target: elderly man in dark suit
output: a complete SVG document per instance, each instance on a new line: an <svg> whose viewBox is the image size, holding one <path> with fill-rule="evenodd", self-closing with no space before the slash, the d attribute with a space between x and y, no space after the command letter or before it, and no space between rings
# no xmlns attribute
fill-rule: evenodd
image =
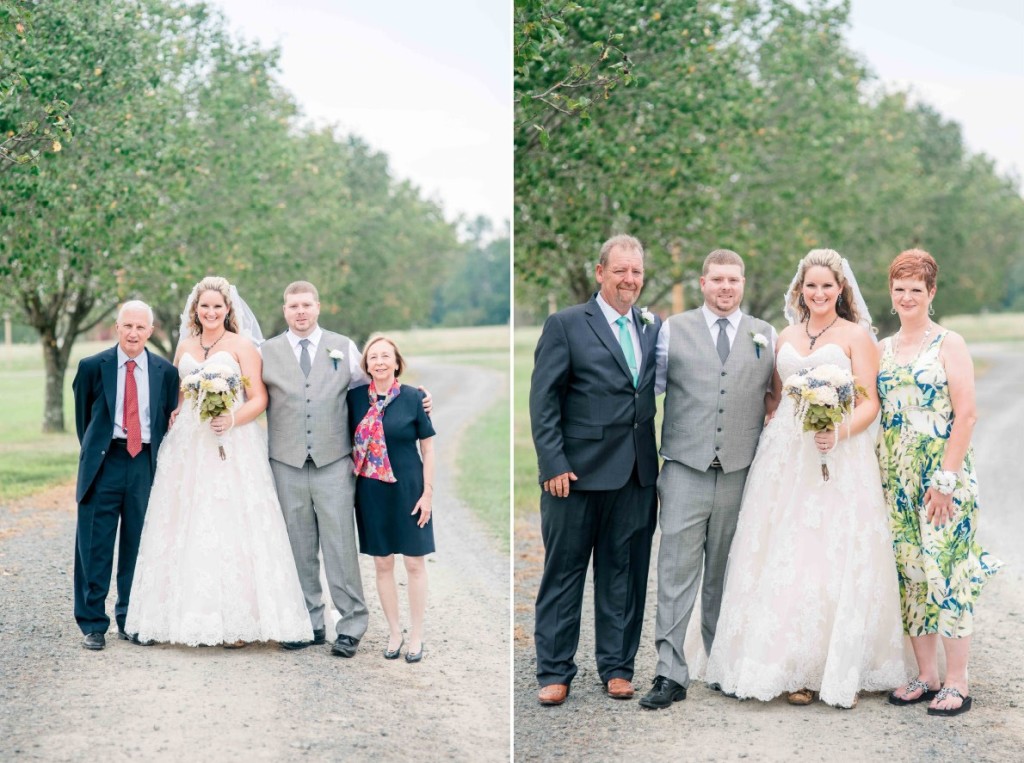
<svg viewBox="0 0 1024 763"><path fill-rule="evenodd" d="M156 466L157 451L168 427L169 417L178 405L178 380L175 366L144 348L153 331L153 313L147 304L132 300L121 307L117 320L118 345L81 361L73 383L77 435L81 445L76 498L78 502L74 582L75 618L85 637L82 645L89 650L103 650L109 619L104 609L112 572L114 546L119 524L116 618L119 637L140 644L135 634L126 634L124 627L142 528Z"/></svg>
<svg viewBox="0 0 1024 763"><path fill-rule="evenodd" d="M599 675L610 698L631 699L633 666L642 628L652 537L656 522L656 484L658 465L655 438L655 348L661 319L635 307L644 279L644 252L639 240L623 234L604 242L595 271L600 290L587 302L549 316L537 345L530 394L530 412L533 438L538 457L545 564L536 604L535 642L541 705L558 705L565 701L577 669L574 658L578 643L586 568L593 554L596 658Z"/></svg>

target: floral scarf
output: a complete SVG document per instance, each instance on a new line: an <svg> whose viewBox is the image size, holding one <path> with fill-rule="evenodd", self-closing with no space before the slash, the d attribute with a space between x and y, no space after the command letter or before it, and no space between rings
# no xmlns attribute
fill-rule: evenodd
<svg viewBox="0 0 1024 763"><path fill-rule="evenodd" d="M355 431L353 452L354 470L355 475L391 483L396 482L387 452L382 421L385 409L400 393L400 384L396 379L383 399L378 400L374 385L372 381L368 388L370 407Z"/></svg>

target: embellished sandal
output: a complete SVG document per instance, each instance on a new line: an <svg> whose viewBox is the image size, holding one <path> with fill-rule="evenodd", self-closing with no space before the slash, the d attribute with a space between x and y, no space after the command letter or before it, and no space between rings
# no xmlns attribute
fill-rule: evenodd
<svg viewBox="0 0 1024 763"><path fill-rule="evenodd" d="M814 699L814 692L806 687L797 691L790 692L787 697L789 704L794 705L803 706L810 705Z"/></svg>
<svg viewBox="0 0 1024 763"><path fill-rule="evenodd" d="M922 692L919 696L912 698L899 697L896 691L890 692L888 696L888 702L893 705L900 706L904 706L916 704L925 701L929 701L935 698L939 694L939 690L931 690L926 682L916 678L907 684L904 690L903 694L909 694L919 690Z"/></svg>
<svg viewBox="0 0 1024 763"><path fill-rule="evenodd" d="M929 707L926 714L937 716L952 717L964 713L971 709L972 703L972 697L968 696L964 697L956 688L950 687L943 687L937 694L935 698L940 701L944 700L950 697L958 697L961 701L961 706L954 708L944 709Z"/></svg>

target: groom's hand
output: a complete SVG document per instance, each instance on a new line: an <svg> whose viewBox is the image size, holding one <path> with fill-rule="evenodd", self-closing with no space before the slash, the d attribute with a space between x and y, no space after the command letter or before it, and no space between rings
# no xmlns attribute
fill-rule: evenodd
<svg viewBox="0 0 1024 763"><path fill-rule="evenodd" d="M548 480L543 483L543 490L556 497L568 497L570 490L570 483L577 480L577 476L572 472L568 472L559 475Z"/></svg>
<svg viewBox="0 0 1024 763"><path fill-rule="evenodd" d="M417 388L424 394L423 405L424 411L429 417L432 410L432 397L430 393L422 385Z"/></svg>

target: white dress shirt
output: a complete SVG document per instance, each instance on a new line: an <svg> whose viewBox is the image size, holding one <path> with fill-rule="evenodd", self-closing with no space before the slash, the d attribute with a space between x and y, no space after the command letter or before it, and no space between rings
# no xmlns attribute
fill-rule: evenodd
<svg viewBox="0 0 1024 763"><path fill-rule="evenodd" d="M348 348L343 350L350 372L350 389L369 383L370 379L361 366L361 354L353 341L348 338ZM310 340L307 350L312 364L324 333L318 325L305 339ZM302 348L300 343L303 338L295 334L289 329L286 333L286 337L292 347L297 363L300 359Z"/></svg>
<svg viewBox="0 0 1024 763"><path fill-rule="evenodd" d="M670 326L669 321L663 321L656 343L656 369L655 394L663 394L667 386L667 372ZM742 315L742 311L738 308L727 316L721 316L710 310L705 302L700 309L710 332L713 345L717 346L718 336L721 329L717 321L724 317L729 321L726 329L730 350L735 340ZM769 344L768 350L773 353L777 340L777 334L773 326L768 338Z"/></svg>
<svg viewBox="0 0 1024 763"><path fill-rule="evenodd" d="M134 360L136 364L133 375L136 383L138 406L140 420L141 438L143 443L149 443L151 439L150 424L150 396L148 378L148 354L144 349ZM119 344L117 350L118 365L117 372L117 388L114 415L114 426L111 438L127 440L127 431L124 425L124 412L126 369L126 363L130 359Z"/></svg>
<svg viewBox="0 0 1024 763"><path fill-rule="evenodd" d="M627 328L630 334L632 340L638 372L642 365L642 355L637 327L634 325L632 308L623 316L614 309L605 301L600 293L597 294L596 301L610 326L617 343L619 336L619 326L617 322L621 316L627 318Z"/></svg>

